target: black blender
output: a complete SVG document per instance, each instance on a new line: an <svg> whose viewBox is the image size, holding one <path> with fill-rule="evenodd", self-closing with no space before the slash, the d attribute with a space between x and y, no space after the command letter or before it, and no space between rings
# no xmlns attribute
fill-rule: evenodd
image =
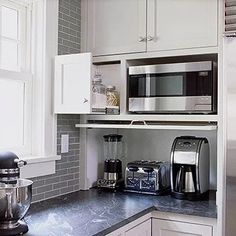
<svg viewBox="0 0 236 236"><path fill-rule="evenodd" d="M103 136L104 140L104 155L105 159L104 164L104 174L103 179L98 179L97 184L98 188L112 189L112 190L120 188L123 182L122 175L122 163L121 159L123 155L123 148L122 135L114 134L108 134L110 135L105 135Z"/></svg>

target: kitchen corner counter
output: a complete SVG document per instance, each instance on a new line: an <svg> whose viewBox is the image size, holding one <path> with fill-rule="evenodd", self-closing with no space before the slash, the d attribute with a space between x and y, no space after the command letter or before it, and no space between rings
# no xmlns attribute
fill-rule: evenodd
<svg viewBox="0 0 236 236"><path fill-rule="evenodd" d="M62 235L69 236L76 236L105 235L152 211L156 210L164 212L168 212L213 218L217 218L216 200L212 199L205 201L195 201L193 202L174 199L169 196L154 196L130 193L123 193L119 192L115 193L103 192L94 189L87 191L80 191L41 202L32 204L30 209L25 219L29 227L29 232L25 235L30 236L58 236Z"/></svg>

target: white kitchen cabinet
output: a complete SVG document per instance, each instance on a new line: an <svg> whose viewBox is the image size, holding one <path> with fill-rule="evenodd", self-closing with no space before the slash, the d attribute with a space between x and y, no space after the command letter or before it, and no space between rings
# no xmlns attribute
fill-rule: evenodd
<svg viewBox="0 0 236 236"><path fill-rule="evenodd" d="M150 214L143 216L132 222L106 235L109 236L150 236L152 235L151 230L151 214Z"/></svg>
<svg viewBox="0 0 236 236"><path fill-rule="evenodd" d="M141 217L118 229L106 235L109 236L168 236L217 236L216 227L216 219L211 218L203 217L192 216L165 212L153 211L153 212ZM161 218L155 218L159 216Z"/></svg>
<svg viewBox="0 0 236 236"><path fill-rule="evenodd" d="M181 222L169 220L156 219L152 219L152 236L212 236L213 234L213 227L208 225L202 225L198 224Z"/></svg>
<svg viewBox="0 0 236 236"><path fill-rule="evenodd" d="M110 55L115 54L144 52L163 51L192 49L201 48L217 47L218 19L218 0L204 0L199 1L193 0L121 0L87 0L88 13L85 19L87 23L85 27L87 31L85 38L86 46L86 51L92 51L94 56Z"/></svg>
<svg viewBox="0 0 236 236"><path fill-rule="evenodd" d="M145 40L146 34L146 0L118 0L90 0L87 1L88 7L88 31L87 40L89 51L92 51L93 55L98 56L96 55L118 54L130 52L142 52L146 50L146 44Z"/></svg>
<svg viewBox="0 0 236 236"><path fill-rule="evenodd" d="M169 50L182 49L217 46L217 24L218 2L217 0L206 0L202 1L190 0L149 0L147 6L148 6L147 15L147 51Z"/></svg>
<svg viewBox="0 0 236 236"><path fill-rule="evenodd" d="M106 87L109 85L115 86L117 91L120 91L123 85L121 87L121 79L120 81L121 74L120 63L116 61L115 63L102 64L98 65L94 65L92 61L92 53L81 53L77 54L72 54L56 56L55 59L54 94L54 113L59 114L105 114L101 112L94 111L92 107L95 104L92 104L92 81L95 74L96 70L101 73L102 82Z"/></svg>
<svg viewBox="0 0 236 236"><path fill-rule="evenodd" d="M150 236L152 235L151 230L151 219L150 219L146 221L125 232L125 236Z"/></svg>
<svg viewBox="0 0 236 236"><path fill-rule="evenodd" d="M61 114L86 114L91 113L91 85L92 63L92 57L91 53L85 53L81 54L76 54L57 56L56 55L55 60L54 97L54 112Z"/></svg>

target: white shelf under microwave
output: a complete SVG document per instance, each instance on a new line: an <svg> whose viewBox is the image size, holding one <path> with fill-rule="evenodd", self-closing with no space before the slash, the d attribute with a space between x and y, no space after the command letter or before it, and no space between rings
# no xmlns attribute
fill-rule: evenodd
<svg viewBox="0 0 236 236"><path fill-rule="evenodd" d="M143 123L144 124L139 124L143 122L141 121L137 121L138 124L137 124L133 124L132 122L129 124L116 124L96 123L92 123L76 124L75 127L78 128L85 128L104 129L143 129L162 130L187 130L194 131L192 130L199 131L210 131L217 130L217 125L215 124L206 123L200 124L177 124L179 123L173 124L146 124L146 122Z"/></svg>
<svg viewBox="0 0 236 236"><path fill-rule="evenodd" d="M97 115L93 114L95 115L90 115L86 116L87 120L98 120L111 121L115 120L119 121L126 120L131 122L133 119L138 120L153 121L153 120L162 122L217 122L219 117L217 116L219 115L206 115L190 114L192 115L186 114L154 114L150 115L146 114L130 114L110 115Z"/></svg>

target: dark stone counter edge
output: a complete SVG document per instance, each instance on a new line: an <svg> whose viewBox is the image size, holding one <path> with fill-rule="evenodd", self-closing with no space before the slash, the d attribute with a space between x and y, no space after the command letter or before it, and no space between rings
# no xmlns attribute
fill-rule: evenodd
<svg viewBox="0 0 236 236"><path fill-rule="evenodd" d="M154 208L156 211L169 213L185 215L200 217L204 217L209 218L217 219L217 213L210 213L197 211L191 210L187 210L181 211L178 209L171 208L171 209L166 208L162 207L155 206Z"/></svg>
<svg viewBox="0 0 236 236"><path fill-rule="evenodd" d="M109 228L102 231L94 235L95 236L103 236L112 232L130 223L135 220L136 220L141 217L156 210L157 210L155 206L153 206L151 207L146 209L126 219L122 221L117 224L113 225Z"/></svg>
<svg viewBox="0 0 236 236"><path fill-rule="evenodd" d="M212 215L212 214L207 215L206 212L204 214L200 214L200 212L188 211L185 210L180 212L179 209L176 209L176 211L172 208L170 209L162 207L152 206L126 219L125 219L117 224L113 225L109 228L102 231L94 235L97 236L103 236L108 234L120 228L145 215L154 211L164 212L169 213L177 214L188 215L199 217L203 217L217 219L217 214Z"/></svg>

